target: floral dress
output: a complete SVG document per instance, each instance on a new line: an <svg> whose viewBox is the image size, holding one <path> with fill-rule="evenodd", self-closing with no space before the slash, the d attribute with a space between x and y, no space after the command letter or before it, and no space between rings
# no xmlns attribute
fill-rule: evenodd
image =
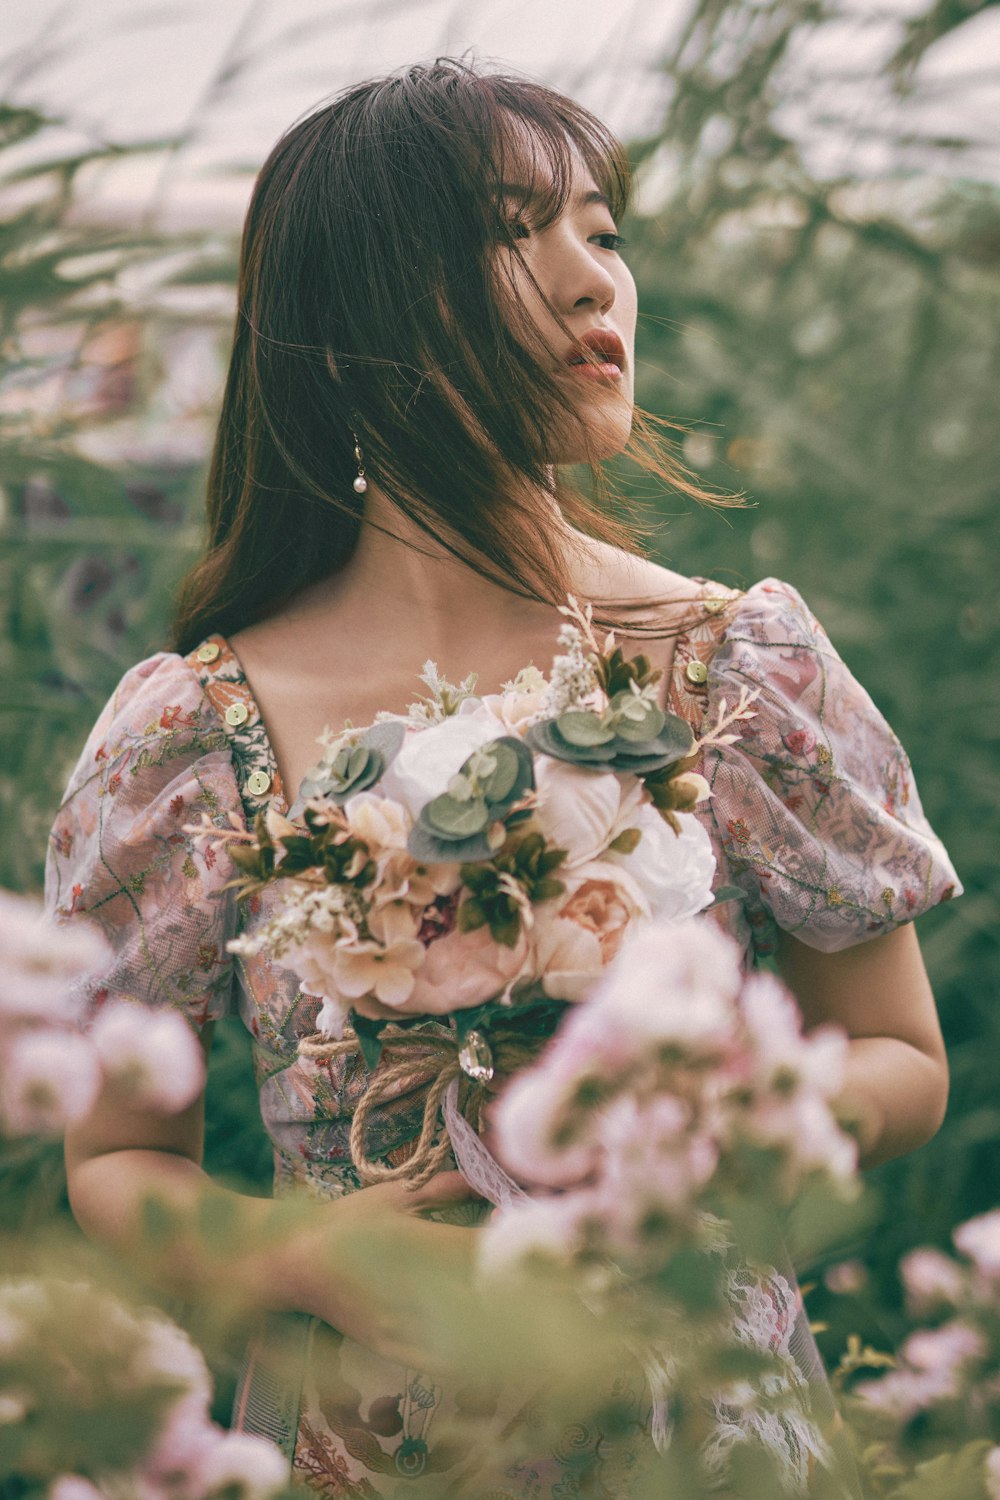
<svg viewBox="0 0 1000 1500"><path fill-rule="evenodd" d="M233 959L225 944L267 914L270 891L241 910L224 886L232 873L224 855L184 831L205 812L218 824L288 805L263 722L236 657L223 637L212 636L188 656L159 652L127 671L87 740L52 830L46 873L47 908L63 921L83 912L100 924L117 954L114 967L89 997L95 1007L109 996L179 1008L197 1028L237 1008L251 1035L262 1118L275 1150L275 1191L336 1197L358 1189L348 1141L352 1112L369 1081L363 1063L301 1058L297 1042L313 1030L318 1002L301 994L293 974L261 955ZM961 890L948 857L923 815L907 758L895 736L793 587L770 578L742 593L700 580L701 607L677 642L666 705L697 727L746 687L760 689L754 712L734 744L710 749L701 768L714 793L700 811L716 850L719 885L738 886L744 897L716 909L751 964L772 951L779 927L819 950L834 951L890 931ZM644 1390L618 1391L615 1429L576 1423L545 1453L531 1453L530 1433L538 1418L529 1380L518 1402L484 1410L482 1391L446 1390L422 1371L402 1369L307 1316L272 1318L250 1349L234 1412L234 1426L264 1432L284 1447L296 1476L323 1497L482 1496L483 1500L628 1495L628 1474L650 1451L651 1403ZM779 1356L801 1413L756 1419L718 1402L705 1448L721 1465L731 1444L753 1435L780 1456L791 1493L805 1493L815 1468L833 1466L837 1420L791 1266L737 1269L730 1286L736 1335ZM420 1124L423 1092L418 1078L372 1117L367 1154L402 1161ZM454 1441L465 1420L491 1432L489 1452L517 1455L501 1462ZM288 1380L289 1349L303 1379ZM274 1374L279 1343L283 1376Z"/></svg>

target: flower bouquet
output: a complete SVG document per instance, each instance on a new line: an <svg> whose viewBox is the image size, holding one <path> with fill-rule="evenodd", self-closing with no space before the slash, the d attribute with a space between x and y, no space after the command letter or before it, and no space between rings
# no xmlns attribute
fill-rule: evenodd
<svg viewBox="0 0 1000 1500"><path fill-rule="evenodd" d="M692 813L709 789L693 768L706 744L731 741L730 726L752 713L750 693L720 712L703 739L657 703L660 674L642 654L627 659L611 633L598 640L590 609L569 598L550 675L527 666L496 695L476 697L474 676L453 686L428 662L421 678L429 690L402 715L382 713L371 727L324 734L322 757L307 775L288 817L267 809L249 830L215 828L206 817L197 832L227 845L243 897L280 884L282 901L266 922L228 945L244 955L265 951L298 974L305 992L320 999L316 1035L302 1043L314 1056L359 1049L374 1077L353 1124L352 1155L364 1181L399 1174L418 1181L439 1167L450 1147L437 1110L454 1126L457 1105L476 1126L494 1072L514 1072L551 1036L567 1006L583 1001L636 923L689 917L711 904L715 862L708 836ZM405 1170L367 1161L362 1148L365 1113L418 1058L437 1060L422 1137Z"/></svg>

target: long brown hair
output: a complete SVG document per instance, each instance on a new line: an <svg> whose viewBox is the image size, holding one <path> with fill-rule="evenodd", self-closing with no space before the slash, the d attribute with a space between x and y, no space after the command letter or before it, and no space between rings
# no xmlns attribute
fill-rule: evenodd
<svg viewBox="0 0 1000 1500"><path fill-rule="evenodd" d="M532 219L542 228L563 210L571 187L574 151L582 158L619 221L627 206L631 174L622 144L587 110L548 87L512 76L484 73L447 57L350 88L290 128L275 146L257 177L245 223L239 271L235 336L209 475L207 550L181 585L173 631L175 649L186 651L213 630L228 635L274 612L303 586L338 570L351 557L363 519L363 501L354 491L354 435L360 440L368 473L402 513L478 572L517 593L555 603L567 592L564 561L529 498L554 482L546 458L546 434L575 413L562 384L529 351L527 316L497 285L497 243L520 251L498 203L505 159L531 142L539 200ZM655 421L637 412L628 451L641 466L697 500L715 500L675 460ZM638 552L636 532L558 478L555 493L566 520L591 535ZM595 458L596 494L607 492Z"/></svg>

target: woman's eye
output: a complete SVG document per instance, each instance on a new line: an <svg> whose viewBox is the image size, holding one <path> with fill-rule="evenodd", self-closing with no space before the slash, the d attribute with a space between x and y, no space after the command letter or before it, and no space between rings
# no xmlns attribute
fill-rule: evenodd
<svg viewBox="0 0 1000 1500"><path fill-rule="evenodd" d="M616 232L606 232L592 237L600 244L603 249L614 251L620 250L627 244L627 240L621 236Z"/></svg>
<svg viewBox="0 0 1000 1500"><path fill-rule="evenodd" d="M527 224L521 219L510 219L506 221L506 226L511 236L518 239L529 237L530 230Z"/></svg>

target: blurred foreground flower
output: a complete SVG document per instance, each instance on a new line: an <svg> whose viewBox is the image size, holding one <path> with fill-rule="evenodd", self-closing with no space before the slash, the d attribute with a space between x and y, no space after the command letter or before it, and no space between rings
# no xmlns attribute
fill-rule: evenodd
<svg viewBox="0 0 1000 1500"><path fill-rule="evenodd" d="M81 922L72 926L50 924L38 902L0 890L0 951L5 957L0 979L0 1135L56 1135L89 1112L104 1081L113 1083L122 1104L173 1113L189 1105L204 1083L204 1062L195 1035L178 1014L151 1011L126 1002L105 1002L87 1034L79 979L99 976L108 968L112 955L101 935Z"/></svg>
<svg viewBox="0 0 1000 1500"><path fill-rule="evenodd" d="M659 922L630 935L585 1005L571 1011L535 1065L513 1077L491 1114L497 1155L532 1196L514 1196L484 1228L481 1263L487 1276L534 1265L570 1275L589 1307L629 1327L653 1397L653 1433L660 1448L688 1444L698 1451L707 1482L722 1482L738 1449L772 1463L769 1495L806 1493L818 1468L837 1467L802 1354L801 1311L779 1233L783 1213L806 1188L847 1201L857 1197L856 1144L840 1127L835 1103L843 1085L847 1038L828 1027L803 1035L798 1008L780 983L766 975L744 976L734 943L705 921Z"/></svg>
<svg viewBox="0 0 1000 1500"><path fill-rule="evenodd" d="M225 1432L210 1420L211 1379L201 1354L182 1331L157 1310L134 1310L115 1296L88 1283L23 1278L0 1282L0 1489L53 1500L272 1500L288 1482L288 1464L279 1451L264 1439Z"/></svg>
<svg viewBox="0 0 1000 1500"><path fill-rule="evenodd" d="M1000 1500L1000 1316L1000 1208L958 1225L951 1237L963 1260L931 1247L917 1247L902 1258L899 1269L909 1315L916 1319L935 1319L931 1326L916 1326L900 1345L892 1369L880 1377L857 1381L850 1395L851 1416L872 1494L931 1500L947 1495L952 1500Z"/></svg>

